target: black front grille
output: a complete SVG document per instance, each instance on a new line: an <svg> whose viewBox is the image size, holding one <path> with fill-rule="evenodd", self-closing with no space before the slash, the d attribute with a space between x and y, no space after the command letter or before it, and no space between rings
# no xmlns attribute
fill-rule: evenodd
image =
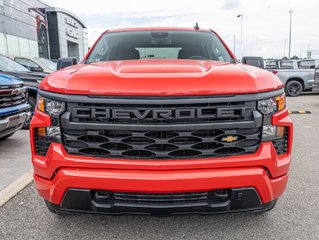
<svg viewBox="0 0 319 240"><path fill-rule="evenodd" d="M63 140L66 150L71 154L108 158L151 159L179 159L186 158L219 157L251 153L255 152L260 144L261 136L261 128L253 128L251 129L237 129L233 130L221 129L214 129L210 130L204 129L199 130L175 131L150 131L118 130L73 130L63 129Z"/></svg>
<svg viewBox="0 0 319 240"><path fill-rule="evenodd" d="M9 89L1 89L0 92L0 108L15 106L26 102L27 94L27 92L25 88L11 88Z"/></svg>
<svg viewBox="0 0 319 240"><path fill-rule="evenodd" d="M110 98L102 98L87 97L82 99L73 97L77 101L67 102L67 110L61 117L61 129L63 145L69 154L106 158L137 159L182 159L231 156L256 152L261 140L262 115L256 111L256 100L245 101L252 98L248 96L226 96L213 98L209 97L167 98Z"/></svg>
<svg viewBox="0 0 319 240"><path fill-rule="evenodd" d="M117 192L115 193L114 194L114 200L117 202L122 202L140 204L159 204L163 205L168 204L180 204L185 203L202 201L206 201L208 196L208 192L201 192L187 193L165 194L157 194L129 193L125 193Z"/></svg>
<svg viewBox="0 0 319 240"><path fill-rule="evenodd" d="M114 192L102 190L93 190L91 194L95 202L102 203L108 203L112 202L118 204L118 205L129 204L145 206L149 205L150 206L166 206L164 205L174 206L188 204L196 204L202 203L219 204L224 203L230 199L231 195L231 191L228 189L220 189L207 192L190 192L176 193L162 194L140 193L118 192Z"/></svg>

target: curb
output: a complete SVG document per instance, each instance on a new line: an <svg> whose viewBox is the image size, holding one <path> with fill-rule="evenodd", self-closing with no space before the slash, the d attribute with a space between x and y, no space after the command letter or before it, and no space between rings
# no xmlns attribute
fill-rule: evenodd
<svg viewBox="0 0 319 240"><path fill-rule="evenodd" d="M0 191L0 207L1 207L12 198L15 196L28 185L32 182L33 178L33 171L32 169L20 177L15 181Z"/></svg>
<svg viewBox="0 0 319 240"><path fill-rule="evenodd" d="M289 114L311 114L311 112L309 111L302 110L300 111L289 111Z"/></svg>

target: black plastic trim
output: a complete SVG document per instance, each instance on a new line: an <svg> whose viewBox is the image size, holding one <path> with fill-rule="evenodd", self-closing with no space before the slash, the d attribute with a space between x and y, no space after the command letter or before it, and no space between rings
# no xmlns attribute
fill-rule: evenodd
<svg viewBox="0 0 319 240"><path fill-rule="evenodd" d="M195 213L200 214L206 214L249 211L260 212L270 210L275 206L276 200L270 202L265 204L262 203L256 189L252 187L246 187L244 188L239 188L229 189L229 198L224 201L210 201L209 198L199 201L185 201L180 203L176 202L169 204L154 204L150 203L118 201L111 200L107 201L100 201L94 197L96 191L87 189L68 189L64 196L60 205L52 204L54 203L47 202L49 208L59 212L79 212L90 213L113 214L153 214L157 215L178 214L191 214Z"/></svg>
<svg viewBox="0 0 319 240"><path fill-rule="evenodd" d="M161 125L157 124L116 124L94 123L71 122L70 117L70 112L64 113L61 117L61 124L62 128L68 129L72 129L83 130L83 129L90 130L94 130L98 129L105 130L103 129L114 130L133 130L154 131L187 130L191 129L195 130L204 129L231 129L235 126L240 129L249 128L257 128L262 126L262 114L257 111L253 112L254 117L253 121L226 122L214 123L187 124L165 124Z"/></svg>
<svg viewBox="0 0 319 240"><path fill-rule="evenodd" d="M162 97L142 96L138 97L130 96L100 96L78 95L64 94L49 92L41 90L38 92L41 96L49 98L60 101L69 102L101 103L116 104L130 104L134 105L139 104L145 104L152 105L150 104L160 105L169 104L202 103L212 102L216 103L221 102L251 101L255 101L270 98L276 96L282 95L284 93L284 89L280 89L278 90L252 94L223 95L203 96L192 96L170 97Z"/></svg>

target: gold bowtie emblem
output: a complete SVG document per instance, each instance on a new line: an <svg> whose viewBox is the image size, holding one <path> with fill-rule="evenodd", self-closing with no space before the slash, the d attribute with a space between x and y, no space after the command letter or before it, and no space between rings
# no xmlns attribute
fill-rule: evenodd
<svg viewBox="0 0 319 240"><path fill-rule="evenodd" d="M222 142L226 142L230 143L236 141L237 141L238 137L239 136L234 136L230 135L226 137L224 137L222 138Z"/></svg>

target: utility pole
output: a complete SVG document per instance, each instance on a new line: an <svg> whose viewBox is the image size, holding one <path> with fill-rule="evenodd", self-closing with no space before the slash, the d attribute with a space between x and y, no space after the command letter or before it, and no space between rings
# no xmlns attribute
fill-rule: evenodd
<svg viewBox="0 0 319 240"><path fill-rule="evenodd" d="M235 55L236 53L236 35L233 35L233 51Z"/></svg>
<svg viewBox="0 0 319 240"><path fill-rule="evenodd" d="M239 14L238 16L237 14L237 18L241 18L241 29L240 44L240 49L241 59L244 55L243 54L243 19L244 15L243 14Z"/></svg>
<svg viewBox="0 0 319 240"><path fill-rule="evenodd" d="M284 42L284 52L283 57L286 57L286 39Z"/></svg>
<svg viewBox="0 0 319 240"><path fill-rule="evenodd" d="M293 10L291 10L289 11L290 17L290 23L289 38L289 52L288 57L290 60L291 54L291 44L292 30L292 18Z"/></svg>

